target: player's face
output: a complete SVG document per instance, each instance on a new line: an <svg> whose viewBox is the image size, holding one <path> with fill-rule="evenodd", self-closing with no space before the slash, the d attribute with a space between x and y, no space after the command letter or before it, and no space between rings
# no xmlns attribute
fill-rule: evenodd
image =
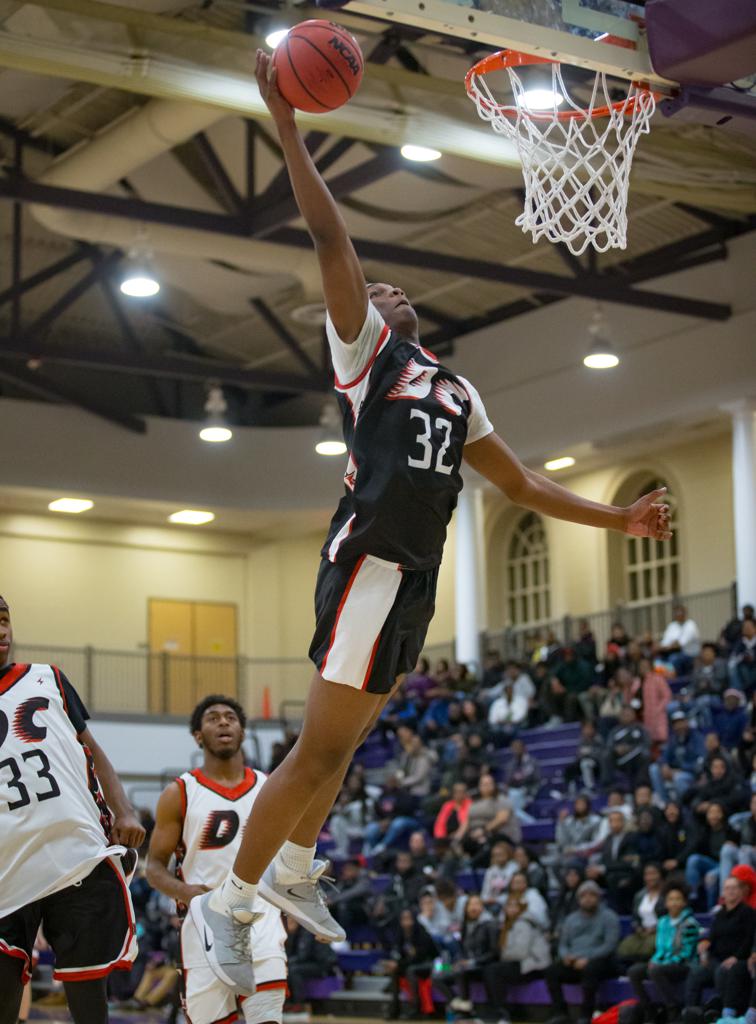
<svg viewBox="0 0 756 1024"><path fill-rule="evenodd" d="M10 659L10 654L12 643L12 629L9 609L6 604L0 600L0 667L3 667Z"/></svg>
<svg viewBox="0 0 756 1024"><path fill-rule="evenodd" d="M416 337L418 328L418 322L417 315L408 300L403 290L395 286L384 283L373 283L368 286L368 297L390 328L405 336Z"/></svg>
<svg viewBox="0 0 756 1024"><path fill-rule="evenodd" d="M243 731L239 720L234 710L226 705L219 704L210 706L204 713L201 722L200 736L204 749L214 756L223 759L229 759L237 754L243 741Z"/></svg>

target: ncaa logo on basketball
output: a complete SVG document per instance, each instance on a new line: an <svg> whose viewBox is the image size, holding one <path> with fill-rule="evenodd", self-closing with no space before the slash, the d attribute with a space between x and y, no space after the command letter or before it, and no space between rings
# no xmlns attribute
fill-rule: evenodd
<svg viewBox="0 0 756 1024"><path fill-rule="evenodd" d="M337 51L344 59L353 75L358 75L360 70L358 62L353 52L345 42L337 36L333 35L329 41L329 45Z"/></svg>

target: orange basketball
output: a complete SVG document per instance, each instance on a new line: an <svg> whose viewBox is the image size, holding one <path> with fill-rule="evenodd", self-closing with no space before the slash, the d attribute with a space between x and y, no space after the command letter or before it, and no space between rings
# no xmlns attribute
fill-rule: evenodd
<svg viewBox="0 0 756 1024"><path fill-rule="evenodd" d="M352 97L359 86L363 74L364 60L358 43L350 33L335 23L315 19L305 21L293 27L275 49L272 60L277 72L278 87L286 100L297 109L313 113L322 113L339 108Z"/></svg>

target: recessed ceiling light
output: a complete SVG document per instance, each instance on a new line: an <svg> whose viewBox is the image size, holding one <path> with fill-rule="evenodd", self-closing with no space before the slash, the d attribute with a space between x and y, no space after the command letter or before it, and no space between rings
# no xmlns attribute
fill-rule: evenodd
<svg viewBox="0 0 756 1024"><path fill-rule="evenodd" d="M212 522L215 518L215 514L207 511L186 509L172 513L168 518L171 523L186 525L202 525Z"/></svg>
<svg viewBox="0 0 756 1024"><path fill-rule="evenodd" d="M229 428L221 426L208 426L199 431L199 437L204 441L210 443L221 443L229 441L233 437L233 433Z"/></svg>
<svg viewBox="0 0 756 1024"><path fill-rule="evenodd" d="M563 103L564 98L561 94L550 88L537 88L525 90L521 95L519 99L519 104L531 111L537 111L553 109Z"/></svg>
<svg viewBox="0 0 756 1024"><path fill-rule="evenodd" d="M606 369L616 367L619 363L619 358L608 344L593 346L590 352L584 357L583 362L586 367L593 369Z"/></svg>
<svg viewBox="0 0 756 1024"><path fill-rule="evenodd" d="M147 272L130 273L120 284L120 291L124 294L130 297L142 298L151 297L157 294L160 290L159 282Z"/></svg>
<svg viewBox="0 0 756 1024"><path fill-rule="evenodd" d="M434 161L438 159L442 156L441 152L433 148L407 144L401 147L401 155L406 159L418 162L425 162Z"/></svg>
<svg viewBox="0 0 756 1024"><path fill-rule="evenodd" d="M94 502L88 499L62 498L54 500L47 505L50 511L67 513L72 514L78 514L89 510L93 507Z"/></svg>
<svg viewBox="0 0 756 1024"><path fill-rule="evenodd" d="M572 457L566 456L547 461L544 464L544 468L548 471L556 471L574 466L576 460Z"/></svg>
<svg viewBox="0 0 756 1024"><path fill-rule="evenodd" d="M275 49L279 44L289 33L289 27L274 30L265 36L265 44L271 49Z"/></svg>

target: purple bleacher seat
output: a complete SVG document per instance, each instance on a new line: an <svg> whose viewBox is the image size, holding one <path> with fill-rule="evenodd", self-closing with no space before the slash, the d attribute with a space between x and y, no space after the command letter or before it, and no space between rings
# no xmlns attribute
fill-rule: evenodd
<svg viewBox="0 0 756 1024"><path fill-rule="evenodd" d="M352 950L338 953L338 964L341 970L346 971L358 971L369 972L384 956L383 950Z"/></svg>
<svg viewBox="0 0 756 1024"><path fill-rule="evenodd" d="M311 979L306 982L306 993L308 1000L321 1000L328 999L334 992L342 990L344 986L344 982L342 978L333 976L316 979Z"/></svg>
<svg viewBox="0 0 756 1024"><path fill-rule="evenodd" d="M347 938L351 945L366 944L378 945L380 941L380 936L376 928L369 924L359 924L347 927Z"/></svg>
<svg viewBox="0 0 756 1024"><path fill-rule="evenodd" d="M522 838L523 842L550 842L554 840L555 836L555 821L552 819L545 819L534 824L522 824Z"/></svg>
<svg viewBox="0 0 756 1024"><path fill-rule="evenodd" d="M387 890L391 881L391 876L387 875L376 875L371 878L371 887L372 891L375 895L379 895Z"/></svg>
<svg viewBox="0 0 756 1024"><path fill-rule="evenodd" d="M460 889L466 892L470 892L479 893L482 887L484 871L466 870L458 872L455 876L455 880Z"/></svg>

